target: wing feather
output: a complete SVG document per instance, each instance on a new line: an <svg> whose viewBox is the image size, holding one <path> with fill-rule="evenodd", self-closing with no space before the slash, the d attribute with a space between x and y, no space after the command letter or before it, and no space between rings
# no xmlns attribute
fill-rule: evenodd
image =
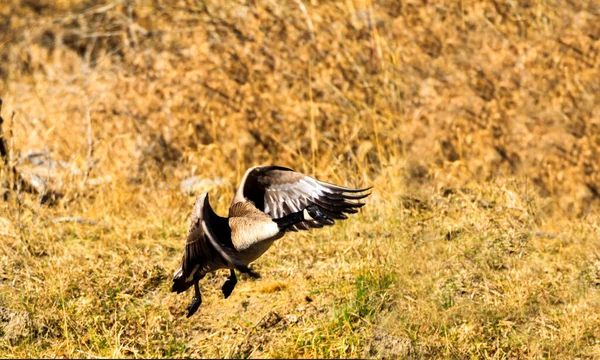
<svg viewBox="0 0 600 360"><path fill-rule="evenodd" d="M332 225L338 220L347 219L347 214L357 213L359 208L365 205L360 200L364 199L371 194L366 192L373 187L355 189L324 182L287 168L276 166L260 166L248 170L238 192L256 204L258 208L273 218L279 218L303 210L310 205L317 205L330 218L319 220L305 221L290 227L289 231L296 231ZM241 199L234 198L234 202Z"/></svg>

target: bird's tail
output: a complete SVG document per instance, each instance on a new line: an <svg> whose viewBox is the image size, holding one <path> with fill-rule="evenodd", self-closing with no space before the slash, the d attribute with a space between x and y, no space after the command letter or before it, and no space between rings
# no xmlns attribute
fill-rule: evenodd
<svg viewBox="0 0 600 360"><path fill-rule="evenodd" d="M184 275L183 271L184 270L180 267L174 274L172 287L171 292L181 293L185 291L191 287L194 283L193 280L189 281L185 281L187 280Z"/></svg>

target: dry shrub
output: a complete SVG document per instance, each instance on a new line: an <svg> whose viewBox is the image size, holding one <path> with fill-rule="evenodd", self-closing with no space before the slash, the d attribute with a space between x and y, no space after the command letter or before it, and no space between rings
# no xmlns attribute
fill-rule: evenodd
<svg viewBox="0 0 600 360"><path fill-rule="evenodd" d="M3 92L23 118L20 125L34 133L19 141L19 149L70 140L68 150L56 146L65 158L86 150L85 137L70 139L68 133L85 131L85 114L90 113L102 168L124 170L134 179L148 174L181 177L211 169L210 176L221 176L256 163L284 163L308 172L318 171L332 177L336 168L348 173L358 170L373 178L382 166L394 166L400 157L406 160L414 177L440 181L434 174L450 173L461 183L512 174L532 178L542 197L551 197L564 213L585 214L597 199L597 140L598 66L597 7L569 3L560 9L538 2L515 3L498 1L423 5L417 2L374 2L371 7L365 4L328 3L310 7L306 15L296 3L203 3L199 4L112 2L91 6L78 2L52 3L30 1L21 6L13 1L5 9ZM30 75L38 73L35 97L16 89ZM212 170L213 163L225 165ZM68 101L69 95L82 101Z"/></svg>
<svg viewBox="0 0 600 360"><path fill-rule="evenodd" d="M459 357L597 355L595 316L585 317L586 309L596 309L597 261L588 256L600 194L599 164L600 132L600 8L590 1L479 1L441 2L411 1L155 1L7 0L0 9L0 94L13 164L25 175L50 178L64 197L52 206L41 204L39 196L6 189L9 174L1 167L0 180L8 199L0 204L0 264L0 302L31 312L40 322L37 338L28 343L3 345L5 353L40 356L272 356L343 357L409 354ZM245 168L262 163L282 164L339 184L376 186L365 213L336 228L294 237L290 246L274 247L257 266L275 279L259 286L248 280L230 302L219 300L220 275L206 278L208 314L200 312L198 323L182 322L184 299L169 296L166 278L178 259L191 199L180 191L181 181L197 176L222 214ZM394 278L386 289L357 279L376 272L375 279ZM264 307L278 316L273 330L263 329ZM45 160L31 165L32 152L42 153ZM391 293L399 299L384 306ZM388 327L375 331L371 322ZM333 303L341 313L328 311Z"/></svg>

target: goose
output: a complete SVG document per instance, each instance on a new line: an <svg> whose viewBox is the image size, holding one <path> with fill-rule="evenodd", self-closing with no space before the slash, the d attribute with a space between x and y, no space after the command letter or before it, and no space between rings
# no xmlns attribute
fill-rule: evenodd
<svg viewBox="0 0 600 360"><path fill-rule="evenodd" d="M338 220L348 219L346 214L352 214L365 204L359 201L370 195L367 191L373 187L354 189L324 182L282 166L255 166L246 171L230 205L228 217L222 217L216 214L211 207L207 193L200 194L196 199L192 213L183 256L180 267L174 273L171 292L182 293L194 285L194 296L186 310L188 319L197 311L202 302L199 282L208 273L223 269L229 269L230 273L222 287L223 298L228 298L237 284L235 269L256 279L261 276L248 266L267 251L275 241L283 237L286 232L292 232L332 225Z"/></svg>

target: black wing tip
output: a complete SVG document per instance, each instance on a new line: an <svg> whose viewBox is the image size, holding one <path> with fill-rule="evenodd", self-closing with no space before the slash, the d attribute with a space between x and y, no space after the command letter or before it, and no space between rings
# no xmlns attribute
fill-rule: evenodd
<svg viewBox="0 0 600 360"><path fill-rule="evenodd" d="M372 190L374 187L374 185L372 185L365 188L361 188L357 189L356 188L357 192L364 192ZM371 194L370 192L368 195L367 193L367 196Z"/></svg>
<svg viewBox="0 0 600 360"><path fill-rule="evenodd" d="M356 213L358 208L362 208L366 203L355 202L339 201L334 201L328 202L326 198L317 198L312 202L316 205L322 210L329 216L332 217L330 214L355 213Z"/></svg>
<svg viewBox="0 0 600 360"><path fill-rule="evenodd" d="M193 282L186 282L182 275L181 277L173 278L173 283L172 285L171 292L175 292L178 294L185 292L188 289L193 285Z"/></svg>
<svg viewBox="0 0 600 360"><path fill-rule="evenodd" d="M347 194L340 194L338 197L342 199L349 200L361 200L371 195L371 193L368 193L364 194L355 195Z"/></svg>
<svg viewBox="0 0 600 360"><path fill-rule="evenodd" d="M345 188L349 190L345 190L344 192L356 193L360 193L372 190L374 186L367 186L369 187L361 188Z"/></svg>
<svg viewBox="0 0 600 360"><path fill-rule="evenodd" d="M317 220L308 222L308 226L311 228L321 228L325 226L326 224L321 221L326 220L328 219L319 219L321 220Z"/></svg>
<svg viewBox="0 0 600 360"><path fill-rule="evenodd" d="M347 192L348 193L359 193L368 191L372 189L373 189L374 185L363 188L351 188L338 185L325 182L319 181L320 185L321 185L331 190L341 193Z"/></svg>

